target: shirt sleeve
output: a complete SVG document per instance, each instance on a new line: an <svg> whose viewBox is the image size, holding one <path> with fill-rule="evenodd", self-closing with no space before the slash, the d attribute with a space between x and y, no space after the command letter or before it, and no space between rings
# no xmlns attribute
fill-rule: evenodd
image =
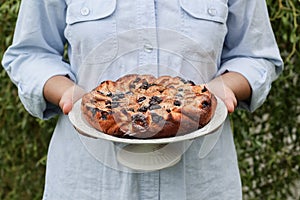
<svg viewBox="0 0 300 200"><path fill-rule="evenodd" d="M270 22L266 2L262 0L229 0L229 11L227 23L228 31L225 41L221 59L221 66L218 72L219 75L227 71L233 71L242 74L248 81L252 90L251 100L248 102L239 102L239 107L251 111L253 111L263 104L271 88L272 82L276 79L283 69L283 64Z"/></svg>
<svg viewBox="0 0 300 200"><path fill-rule="evenodd" d="M63 61L64 46L66 41L63 34L65 25L65 1L57 0L53 0L49 1L45 0L26 0L22 1L16 26L13 43L7 50L4 55L2 62L3 67L7 72L13 83L17 86L20 99L26 109L31 115L44 119L49 118L56 114L60 111L58 107L46 102L43 96L43 88L46 81L53 76L58 75L66 75L75 81L75 77L70 69L70 65Z"/></svg>

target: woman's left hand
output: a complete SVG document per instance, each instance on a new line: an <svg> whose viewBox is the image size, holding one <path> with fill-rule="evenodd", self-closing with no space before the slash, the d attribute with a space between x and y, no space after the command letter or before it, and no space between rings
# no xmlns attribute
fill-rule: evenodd
<svg viewBox="0 0 300 200"><path fill-rule="evenodd" d="M235 112L234 111L237 106L238 102L238 101L245 100L249 99L251 96L251 88L246 78L242 75L236 72L227 72L217 77L212 80L206 85L209 90L218 97L224 102L227 108L229 113Z"/></svg>

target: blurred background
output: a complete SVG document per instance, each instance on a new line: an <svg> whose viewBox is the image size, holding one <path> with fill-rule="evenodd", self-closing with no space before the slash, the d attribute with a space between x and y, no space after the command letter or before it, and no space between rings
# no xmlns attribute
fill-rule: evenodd
<svg viewBox="0 0 300 200"><path fill-rule="evenodd" d="M244 200L256 199L273 200L300 200L300 82L300 0L267 0L270 18L285 65L284 72L273 85L270 95L264 105L253 113L239 110L231 115L232 123L239 161L243 186ZM56 120L56 118L44 121L31 117L24 109L18 98L16 87L12 84L2 66L0 72L0 200L32 200L41 199L43 190L45 171L45 165L47 157L47 149ZM20 4L20 0L0 0L0 60L6 48L11 44L18 11Z"/></svg>

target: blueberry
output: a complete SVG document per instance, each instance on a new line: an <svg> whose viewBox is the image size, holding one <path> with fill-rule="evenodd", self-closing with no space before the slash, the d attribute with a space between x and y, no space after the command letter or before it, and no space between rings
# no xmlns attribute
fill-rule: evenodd
<svg viewBox="0 0 300 200"><path fill-rule="evenodd" d="M136 112L134 110L134 108L129 108L127 110L132 112Z"/></svg>
<svg viewBox="0 0 300 200"><path fill-rule="evenodd" d="M114 108L118 107L119 106L119 102L112 102L111 107Z"/></svg>
<svg viewBox="0 0 300 200"><path fill-rule="evenodd" d="M181 104L181 102L177 100L175 100L174 103L175 106L180 106Z"/></svg>
<svg viewBox="0 0 300 200"><path fill-rule="evenodd" d="M129 87L131 89L135 89L137 87L133 84L130 84Z"/></svg>
<svg viewBox="0 0 300 200"><path fill-rule="evenodd" d="M156 101L157 103L161 103L162 102L162 98L157 96L152 96L150 100Z"/></svg>
<svg viewBox="0 0 300 200"><path fill-rule="evenodd" d="M140 97L139 99L137 99L138 104L139 103L145 100L147 98L143 96L144 97Z"/></svg>
<svg viewBox="0 0 300 200"><path fill-rule="evenodd" d="M137 114L132 116L132 121L133 123L143 127L148 127L147 120L145 116L141 114Z"/></svg>
<svg viewBox="0 0 300 200"><path fill-rule="evenodd" d="M107 120L107 116L110 114L106 111L101 111L101 117L103 120Z"/></svg>
<svg viewBox="0 0 300 200"><path fill-rule="evenodd" d="M208 101L203 101L202 103L202 107L205 108L211 105L210 104Z"/></svg>
<svg viewBox="0 0 300 200"><path fill-rule="evenodd" d="M183 98L183 95L178 93L174 96L181 98Z"/></svg>
<svg viewBox="0 0 300 200"><path fill-rule="evenodd" d="M136 83L140 81L142 79L138 77L132 82L135 83Z"/></svg>
<svg viewBox="0 0 300 200"><path fill-rule="evenodd" d="M110 93L109 91L106 95L106 96L111 97L112 95L111 91Z"/></svg>
<svg viewBox="0 0 300 200"><path fill-rule="evenodd" d="M138 111L141 112L145 112L149 109L147 108L149 107L143 106L139 108Z"/></svg>
<svg viewBox="0 0 300 200"><path fill-rule="evenodd" d="M124 94L129 95L133 95L133 92L132 91L128 91Z"/></svg>
<svg viewBox="0 0 300 200"><path fill-rule="evenodd" d="M157 104L156 105L152 105L149 107L149 111L150 110L160 109L161 107L161 106Z"/></svg>
<svg viewBox="0 0 300 200"><path fill-rule="evenodd" d="M94 117L96 113L102 110L99 110L99 109L95 107L91 107L87 106L87 109L92 112L92 114Z"/></svg>
<svg viewBox="0 0 300 200"><path fill-rule="evenodd" d="M145 89L146 91L149 87L149 83L146 81L144 81L140 87L140 89Z"/></svg>
<svg viewBox="0 0 300 200"><path fill-rule="evenodd" d="M118 101L119 99L120 98L116 95L112 96L112 98L113 101Z"/></svg>
<svg viewBox="0 0 300 200"><path fill-rule="evenodd" d="M119 98L120 98L120 99L125 97L125 95L126 94L120 93L115 95Z"/></svg>
<svg viewBox="0 0 300 200"><path fill-rule="evenodd" d="M155 113L151 113L152 121L156 123L158 123L162 121L163 119L163 117Z"/></svg>
<svg viewBox="0 0 300 200"><path fill-rule="evenodd" d="M179 79L185 84L189 84L193 86L196 84L194 82L190 80L186 80L182 78Z"/></svg>
<svg viewBox="0 0 300 200"><path fill-rule="evenodd" d="M123 108L120 110L125 116L127 113L127 112L125 108Z"/></svg>
<svg viewBox="0 0 300 200"><path fill-rule="evenodd" d="M195 83L193 81L189 80L188 79L187 83L193 86L195 86Z"/></svg>
<svg viewBox="0 0 300 200"><path fill-rule="evenodd" d="M207 91L208 91L206 87L205 87L200 91L203 93Z"/></svg>

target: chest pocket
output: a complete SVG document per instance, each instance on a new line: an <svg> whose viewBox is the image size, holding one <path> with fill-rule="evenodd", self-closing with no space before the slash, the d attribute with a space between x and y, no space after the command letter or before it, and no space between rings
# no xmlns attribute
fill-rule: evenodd
<svg viewBox="0 0 300 200"><path fill-rule="evenodd" d="M187 59L195 61L210 62L217 63L223 47L223 43L227 32L226 22L228 14L228 9L227 0L179 0L180 5L182 14L182 23L181 27L185 34L194 39L197 44L196 46L191 46L184 48L187 49L184 55Z"/></svg>
<svg viewBox="0 0 300 200"><path fill-rule="evenodd" d="M182 45L183 57L193 64L195 71L199 72L205 81L210 80L218 70L219 62L226 34L227 34L227 27L226 23L228 14L228 9L227 0L179 0L182 15L181 16L181 28L185 35L187 35L193 39L194 43L189 45L184 44Z"/></svg>
<svg viewBox="0 0 300 200"><path fill-rule="evenodd" d="M66 24L67 24L65 32L66 37L71 45L74 60L77 64L85 61L88 56L90 52L96 48L99 50L99 55L95 58L89 61L95 64L98 62L108 62L114 58L116 54L117 50L117 26L115 14L116 8L116 0L70 0L67 7L66 14ZM107 45L105 47L101 48L101 43L105 43Z"/></svg>
<svg viewBox="0 0 300 200"><path fill-rule="evenodd" d="M180 0L180 5L182 9L192 17L196 19L202 20L213 21L211 22L225 23L227 18L228 12L228 8L226 2L223 0Z"/></svg>

